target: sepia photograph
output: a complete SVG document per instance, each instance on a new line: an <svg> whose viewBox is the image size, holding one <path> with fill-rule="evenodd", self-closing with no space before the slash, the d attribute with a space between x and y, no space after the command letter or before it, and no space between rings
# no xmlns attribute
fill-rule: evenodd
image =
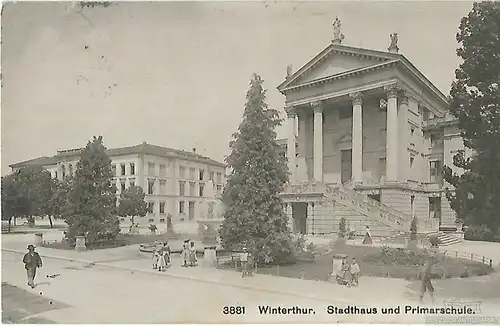
<svg viewBox="0 0 500 326"><path fill-rule="evenodd" d="M500 2L492 1L12 1L1 2L1 323L15 324L500 324L500 143Z"/></svg>

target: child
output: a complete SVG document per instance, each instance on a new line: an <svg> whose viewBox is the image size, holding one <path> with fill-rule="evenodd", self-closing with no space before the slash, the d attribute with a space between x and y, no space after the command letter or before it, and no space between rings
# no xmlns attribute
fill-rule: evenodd
<svg viewBox="0 0 500 326"><path fill-rule="evenodd" d="M154 250L153 253L152 257L152 261L153 269L157 269L158 267L159 254L157 250Z"/></svg>
<svg viewBox="0 0 500 326"><path fill-rule="evenodd" d="M194 241L191 241L189 251L189 262L191 267L196 266L197 264L196 250L195 246Z"/></svg>
<svg viewBox="0 0 500 326"><path fill-rule="evenodd" d="M359 265L357 263L355 258L353 258L352 261L352 263L350 267L350 271L352 275L352 286L358 286L360 269Z"/></svg>
<svg viewBox="0 0 500 326"><path fill-rule="evenodd" d="M166 251L162 248L161 250L160 248L159 256L158 267L158 271L165 271L166 269L166 262L165 257Z"/></svg>

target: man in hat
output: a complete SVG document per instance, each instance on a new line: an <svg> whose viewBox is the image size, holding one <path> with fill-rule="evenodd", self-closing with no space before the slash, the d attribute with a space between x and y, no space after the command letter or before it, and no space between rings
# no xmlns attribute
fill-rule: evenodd
<svg viewBox="0 0 500 326"><path fill-rule="evenodd" d="M23 258L23 263L25 264L25 268L27 272L28 285L32 288L36 287L35 286L34 281L36 274L36 269L40 267L42 267L42 260L38 253L36 252L35 251L35 246L31 244L27 247L28 251L29 252L25 254Z"/></svg>

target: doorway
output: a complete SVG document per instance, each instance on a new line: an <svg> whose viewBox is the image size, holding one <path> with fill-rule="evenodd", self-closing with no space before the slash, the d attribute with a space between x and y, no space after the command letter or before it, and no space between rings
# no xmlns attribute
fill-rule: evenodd
<svg viewBox="0 0 500 326"><path fill-rule="evenodd" d="M188 204L188 214L189 220L193 220L194 219L195 211L195 203L194 201L190 201Z"/></svg>
<svg viewBox="0 0 500 326"><path fill-rule="evenodd" d="M348 181L352 178L352 150L341 150L341 183L344 183Z"/></svg>
<svg viewBox="0 0 500 326"><path fill-rule="evenodd" d="M441 215L441 197L429 197L429 217L432 218L438 219L439 223L440 227L442 222Z"/></svg>
<svg viewBox="0 0 500 326"><path fill-rule="evenodd" d="M300 202L298 203L292 203L292 210L293 226L293 230L297 233L305 235L307 231L307 203Z"/></svg>

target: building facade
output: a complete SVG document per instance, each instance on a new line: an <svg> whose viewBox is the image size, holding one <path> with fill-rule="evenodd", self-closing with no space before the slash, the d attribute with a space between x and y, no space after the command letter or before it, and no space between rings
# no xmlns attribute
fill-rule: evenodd
<svg viewBox="0 0 500 326"><path fill-rule="evenodd" d="M362 234L368 225L374 235L385 236L408 232L413 215L418 218L419 232L433 232L440 230L456 231L455 216L444 193L445 185L441 175L444 164L453 168L453 155L464 148L455 119L449 114L447 97L398 51L397 35L391 35L391 43L387 52L344 46L338 23L333 42L309 62L294 73L288 67L286 80L277 88L286 97L285 108L288 118L287 139L280 140L283 153L288 159L291 176L290 183L282 195L289 218L290 227L296 232L307 234L337 233L339 219L345 216L350 229Z"/></svg>
<svg viewBox="0 0 500 326"><path fill-rule="evenodd" d="M148 205L148 214L144 217L134 217L135 222L144 225L151 223L159 224L166 223L167 214L171 214L173 223L195 221L203 216L202 207L205 200L204 195L207 186L213 185L213 193L217 197L221 197L225 181L225 164L197 154L195 149L191 152L178 150L144 143L136 146L108 149L107 153L111 160L114 173L113 182L116 186L118 199L122 191L132 186L140 186L146 194L145 199ZM43 157L32 160L11 165L13 171L27 165L40 165L50 172L53 178L61 179L74 174L82 149L74 149L72 150L58 151L56 155L51 157ZM124 217L121 222L128 222Z"/></svg>

